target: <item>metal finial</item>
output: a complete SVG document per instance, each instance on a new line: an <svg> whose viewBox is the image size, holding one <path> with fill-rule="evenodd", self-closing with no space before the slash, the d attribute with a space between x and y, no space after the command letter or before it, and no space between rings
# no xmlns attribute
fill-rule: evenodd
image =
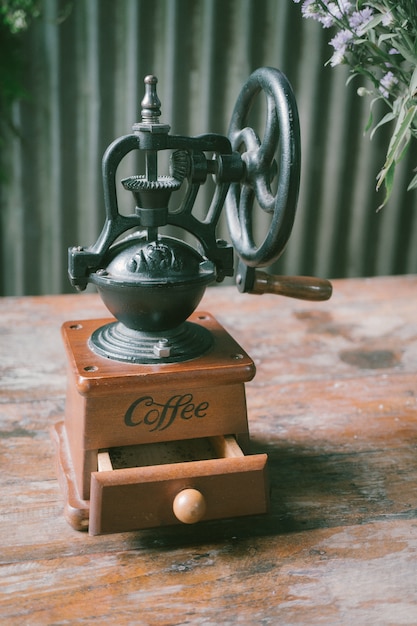
<svg viewBox="0 0 417 626"><path fill-rule="evenodd" d="M141 102L142 110L141 109L142 122L153 123L158 123L161 112L160 108L161 104L156 91L156 85L158 81L157 77L153 75L149 75L144 78L145 88L145 96Z"/></svg>

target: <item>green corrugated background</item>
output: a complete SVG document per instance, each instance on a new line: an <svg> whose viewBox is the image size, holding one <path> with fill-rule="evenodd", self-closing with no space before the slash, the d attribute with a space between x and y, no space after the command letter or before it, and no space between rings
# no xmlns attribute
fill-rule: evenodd
<svg viewBox="0 0 417 626"><path fill-rule="evenodd" d="M300 16L300 7L289 0L76 0L68 17L61 23L60 14L67 3L43 0L43 17L34 23L24 38L25 84L29 96L12 108L15 133L9 132L1 154L3 180L0 194L1 214L1 240L0 294L7 295L59 293L71 290L66 273L67 248L71 245L89 245L95 241L104 219L100 173L102 152L115 137L128 133L139 115L143 76L152 72L159 77L158 93L162 102L163 120L171 125L173 133L192 135L210 131L226 134L233 105L242 84L253 70L262 65L276 66L286 73L294 89L300 113L303 160L299 206L293 235L275 270L291 274L314 274L332 278L417 272L417 195L405 191L415 160L415 146L403 161L390 204L377 214L376 209L381 200L375 191L375 177L383 161L387 137L382 131L371 141L363 135L368 115L368 102L355 95L359 82L345 87L346 69L323 67L331 52L328 44L329 32ZM128 165L122 168L121 175L133 173ZM228 238L223 225L219 235ZM131 204L125 196L119 202Z"/></svg>

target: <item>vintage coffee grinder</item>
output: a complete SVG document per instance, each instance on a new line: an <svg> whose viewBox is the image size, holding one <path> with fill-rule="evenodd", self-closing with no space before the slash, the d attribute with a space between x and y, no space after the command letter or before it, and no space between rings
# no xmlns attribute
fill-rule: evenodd
<svg viewBox="0 0 417 626"><path fill-rule="evenodd" d="M297 109L292 91L283 73L271 68L260 68L249 77L237 100L227 137L216 134L187 137L170 134L170 127L162 122L155 76L146 76L140 123L133 125L133 133L113 141L102 158L106 221L97 242L91 247L69 249L69 273L72 284L81 290L94 283L113 317L109 319L68 321L62 328L68 363L68 384L65 418L54 430L61 486L66 494L66 518L74 528L98 534L262 513L269 509L265 454L245 455L249 438L244 384L256 374L253 361L209 313L195 311L208 284L234 274L233 247L238 255L237 284L241 292L259 293L270 292L319 301L331 296L331 284L321 279L275 277L256 269L272 264L282 252L292 229L299 185L300 147ZM116 170L122 159L133 150L143 153L145 174L131 176L121 181L124 188L133 192L136 206L133 213L123 216L118 209ZM266 121L262 140L247 122L254 101L264 93ZM205 215L197 215L194 209L197 192L210 176L215 182L213 197ZM255 244L255 205L269 216L270 223L260 245ZM216 229L224 203L232 245L216 238ZM157 169L162 152L171 156L167 175L161 175ZM194 239L192 244L162 232L168 226ZM170 205L171 196L181 190L181 202L173 210Z"/></svg>

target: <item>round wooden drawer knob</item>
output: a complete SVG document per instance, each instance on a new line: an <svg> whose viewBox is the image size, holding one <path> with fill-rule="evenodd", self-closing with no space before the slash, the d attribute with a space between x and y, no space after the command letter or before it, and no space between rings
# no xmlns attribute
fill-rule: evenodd
<svg viewBox="0 0 417 626"><path fill-rule="evenodd" d="M201 492L195 489L189 488L179 492L175 498L173 504L173 512L178 520L186 524L192 524L201 520L206 512L206 504L205 499Z"/></svg>

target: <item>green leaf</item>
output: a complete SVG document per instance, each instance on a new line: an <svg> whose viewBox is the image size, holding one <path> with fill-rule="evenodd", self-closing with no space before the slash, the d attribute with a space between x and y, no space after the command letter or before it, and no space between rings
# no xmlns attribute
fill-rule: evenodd
<svg viewBox="0 0 417 626"><path fill-rule="evenodd" d="M408 48L397 41L396 40L395 45L396 49L401 53L404 58L405 59L414 65L416 65L417 61L417 56L411 52Z"/></svg>
<svg viewBox="0 0 417 626"><path fill-rule="evenodd" d="M379 179L379 183L376 188L379 189L382 182L384 182L385 190L385 196L383 201L381 205L377 209L379 212L387 203L391 195L393 186L395 171L395 162L393 162L388 169L382 179Z"/></svg>
<svg viewBox="0 0 417 626"><path fill-rule="evenodd" d="M385 115L378 123L373 129L370 135L370 139L372 139L377 129L384 125L385 124L390 122L396 118L396 114L391 111Z"/></svg>
<svg viewBox="0 0 417 626"><path fill-rule="evenodd" d="M370 109L370 111L368 119L366 124L364 133L367 133L371 127L373 123L373 116L372 109Z"/></svg>
<svg viewBox="0 0 417 626"><path fill-rule="evenodd" d="M380 35L378 39L378 46L381 46L381 44L388 40L394 40L396 39L396 35L392 33L386 33L381 35Z"/></svg>
<svg viewBox="0 0 417 626"><path fill-rule="evenodd" d="M401 158L410 139L410 126L417 110L417 105L413 105L408 110L404 118L402 119L403 115L400 115L389 146L385 164L379 175L378 179L377 190L385 178L392 165ZM406 141L405 147L401 145ZM407 140L407 134L409 135Z"/></svg>
<svg viewBox="0 0 417 626"><path fill-rule="evenodd" d="M360 34L361 36L368 32L369 30L373 29L381 23L384 17L384 15L382 14L378 14L372 19L364 26L360 28Z"/></svg>
<svg viewBox="0 0 417 626"><path fill-rule="evenodd" d="M410 92L410 96L413 97L414 93L417 89L417 66L416 66L411 77L409 87Z"/></svg>
<svg viewBox="0 0 417 626"><path fill-rule="evenodd" d="M409 191L417 188L417 174L415 174L413 178L409 184L407 188L407 191Z"/></svg>

